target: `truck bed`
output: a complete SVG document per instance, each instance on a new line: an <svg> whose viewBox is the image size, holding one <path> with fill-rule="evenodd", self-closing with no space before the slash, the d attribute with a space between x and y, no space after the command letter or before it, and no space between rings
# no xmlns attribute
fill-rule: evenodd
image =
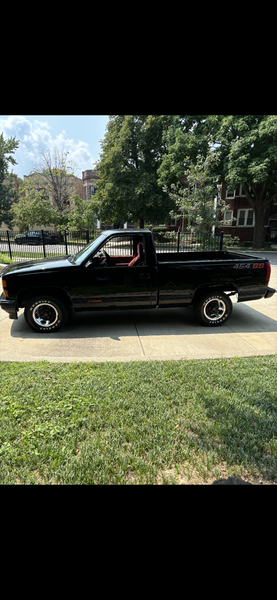
<svg viewBox="0 0 277 600"><path fill-rule="evenodd" d="M156 254L158 263L175 262L197 262L201 261L205 262L210 261L216 261L241 260L245 261L250 260L255 260L260 261L261 257L256 257L252 255L243 254L238 252L220 251L208 251L206 252L159 252Z"/></svg>

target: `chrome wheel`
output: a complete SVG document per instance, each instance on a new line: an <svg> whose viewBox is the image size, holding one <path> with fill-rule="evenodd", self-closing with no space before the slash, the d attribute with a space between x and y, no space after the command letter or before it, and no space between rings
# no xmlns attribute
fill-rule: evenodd
<svg viewBox="0 0 277 600"><path fill-rule="evenodd" d="M225 303L223 300L219 299L211 299L204 305L204 309L203 311L206 318L212 321L216 321L221 318L223 317L226 312L227 308Z"/></svg>
<svg viewBox="0 0 277 600"><path fill-rule="evenodd" d="M46 303L45 304L41 304L33 309L32 314L32 318L35 323L39 326L50 327L54 326L57 321L59 317L58 311L55 306L50 304Z"/></svg>
<svg viewBox="0 0 277 600"><path fill-rule="evenodd" d="M25 307L24 316L27 323L31 328L37 332L44 333L50 333L55 332L66 322L68 315L68 309L60 299L45 295L31 299Z"/></svg>

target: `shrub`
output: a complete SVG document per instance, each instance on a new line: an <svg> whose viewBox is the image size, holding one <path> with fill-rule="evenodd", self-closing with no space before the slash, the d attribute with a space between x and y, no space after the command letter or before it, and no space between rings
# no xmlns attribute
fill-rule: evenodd
<svg viewBox="0 0 277 600"><path fill-rule="evenodd" d="M165 226L154 226L156 227L152 227L152 232L155 233L160 233L165 232L167 231L167 227Z"/></svg>
<svg viewBox="0 0 277 600"><path fill-rule="evenodd" d="M167 231L167 227L165 226L155 226L157 227L152 227L152 232L154 236L154 240L155 239L159 242L166 242L170 241L165 237L165 235Z"/></svg>
<svg viewBox="0 0 277 600"><path fill-rule="evenodd" d="M14 262L13 260L9 258L8 254L4 254L0 253L0 264L13 264Z"/></svg>
<svg viewBox="0 0 277 600"><path fill-rule="evenodd" d="M229 246L233 247L235 246L239 246L240 244L240 239L237 237L236 236L233 238L229 235L224 235L223 240L223 245L224 247Z"/></svg>
<svg viewBox="0 0 277 600"><path fill-rule="evenodd" d="M252 247L253 243L252 241L243 241L241 245L242 245L242 247L248 248Z"/></svg>

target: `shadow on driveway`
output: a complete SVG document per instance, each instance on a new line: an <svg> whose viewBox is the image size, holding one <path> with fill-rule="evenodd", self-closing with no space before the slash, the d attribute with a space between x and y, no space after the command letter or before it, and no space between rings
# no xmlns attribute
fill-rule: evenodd
<svg viewBox="0 0 277 600"><path fill-rule="evenodd" d="M78 339L107 337L119 341L120 337L137 336L143 337L152 336L178 335L182 336L191 335L203 335L208 336L212 334L248 333L277 332L277 321L248 306L241 304L234 304L232 314L226 325L214 328L209 328L201 325L197 322L191 309L175 309L107 311L71 313L65 326L58 333L44 334L39 334L31 330L26 323L22 312L17 321L13 321L11 329L11 336L15 338L32 339Z"/></svg>

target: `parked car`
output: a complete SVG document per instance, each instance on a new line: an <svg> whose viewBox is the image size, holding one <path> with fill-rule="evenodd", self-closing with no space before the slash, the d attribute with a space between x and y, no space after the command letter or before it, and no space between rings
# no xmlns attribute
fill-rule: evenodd
<svg viewBox="0 0 277 600"><path fill-rule="evenodd" d="M31 245L42 245L42 235L41 231L31 231L21 235L17 235L15 238L15 243L20 245L24 244ZM54 235L50 235L46 233L43 234L45 244L49 244L58 243L58 236Z"/></svg>
<svg viewBox="0 0 277 600"><path fill-rule="evenodd" d="M46 333L57 331L66 321L71 307L76 311L131 309L173 308L192 307L196 318L201 324L212 328L225 324L231 315L232 307L231 295L237 295L238 302L269 298L275 293L275 289L268 287L271 269L270 262L266 258L226 251L188 252L156 252L153 236L148 229L132 230L106 230L95 240L83 248L75 255L48 258L7 266L1 273L3 293L0 299L0 307L8 313L10 319L17 319L18 309L24 308L25 319L29 326L37 332Z"/></svg>

